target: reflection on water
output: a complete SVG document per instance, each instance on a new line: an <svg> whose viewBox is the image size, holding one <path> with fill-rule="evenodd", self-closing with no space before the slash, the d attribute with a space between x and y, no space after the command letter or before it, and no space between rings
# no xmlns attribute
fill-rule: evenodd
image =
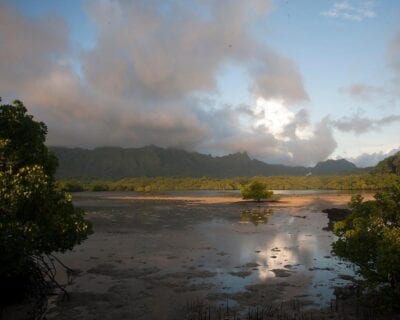
<svg viewBox="0 0 400 320"><path fill-rule="evenodd" d="M210 245L215 246L221 251L226 253L229 258L216 265L215 260L207 257L207 260L201 259L201 263L218 274L215 278L210 280L223 285L223 291L230 293L246 290L253 285L282 285L285 300L295 299L302 297L312 301L313 305L322 307L329 306L331 300L334 296L334 287L348 283L339 276L346 275L354 276L354 270L336 257L331 255L331 244L334 239L332 233L323 231L321 227L327 224L325 215L318 213L310 214L305 217L293 216L283 211L267 212L264 217L263 212L247 210L241 213L241 220L252 223L242 224L233 224L222 221L205 222L197 226L195 230L204 235Z"/></svg>
<svg viewBox="0 0 400 320"><path fill-rule="evenodd" d="M242 211L241 215L240 216L240 221L244 223L251 223L256 226L259 224L266 224L268 221L268 217L272 215L273 214L273 210L271 209L267 209L263 208L265 209L249 209Z"/></svg>
<svg viewBox="0 0 400 320"><path fill-rule="evenodd" d="M189 203L182 201L161 201L125 199L113 200L109 196L123 196L129 193L109 193L99 194L91 193L75 196L75 203L85 209L94 225L95 233L74 252L65 255L64 260L71 267L91 272L76 280L79 290L90 292L94 290L105 292L123 281L129 294L145 295L161 314L148 319L157 319L177 301L185 301L192 298L207 299L212 302L230 299L243 306L299 299L305 300L313 306L327 307L334 296L334 287L348 283L349 276L355 275L352 267L331 255L331 244L335 239L332 233L321 229L327 225L328 220L325 214L305 207L285 208L275 206L274 211L262 206L237 203L229 204L219 204ZM206 196L219 196L218 192L201 192ZM127 293L121 290L121 297L125 297ZM98 275L93 270L101 270Z"/></svg>

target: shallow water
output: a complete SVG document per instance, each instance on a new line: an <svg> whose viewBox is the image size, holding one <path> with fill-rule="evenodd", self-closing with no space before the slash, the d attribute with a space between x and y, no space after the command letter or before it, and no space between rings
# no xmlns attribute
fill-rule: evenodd
<svg viewBox="0 0 400 320"><path fill-rule="evenodd" d="M305 207L295 208L278 207L271 210L266 208L267 204L212 204L167 200L135 200L133 192L107 193L81 193L73 195L76 205L84 208L94 225L95 234L73 251L62 256L64 262L82 272L69 288L73 298L69 303L59 305L50 312L50 317L59 318L94 319L101 314L104 319L123 319L128 317L142 319L173 319L180 306L191 300L200 299L212 304L224 303L227 299L237 308L299 299L306 308L327 308L334 297L334 287L348 283L343 277L355 274L352 266L331 255L331 244L334 239L333 233L321 229L328 224L327 216L318 210ZM235 192L205 191L193 192L169 192L168 195L202 196L238 196ZM130 195L134 197L121 200L113 200L108 198Z"/></svg>
<svg viewBox="0 0 400 320"><path fill-rule="evenodd" d="M218 263L211 257L206 257L198 261L207 269L219 273L213 281L222 283L226 291L232 292L245 290L246 285L266 283L278 276L271 270L288 270L281 277L292 284L301 283L301 287L292 290L293 294L287 294L284 299L289 299L301 295L307 295L314 304L321 307L328 306L333 296L333 287L344 282L336 276L339 274L353 274L353 270L330 254L333 237L331 233L321 230L321 225L325 225L326 219L322 214L315 213L303 219L291 216L283 211L274 211L267 224L260 224L256 226L252 224L242 224L238 222L231 223L221 220L201 223L195 226L193 231L202 235L214 247L218 248L218 251L226 253L227 258ZM251 268L252 274L244 279L230 274L234 269L241 270L249 270L245 267L247 263L257 263L257 267Z"/></svg>

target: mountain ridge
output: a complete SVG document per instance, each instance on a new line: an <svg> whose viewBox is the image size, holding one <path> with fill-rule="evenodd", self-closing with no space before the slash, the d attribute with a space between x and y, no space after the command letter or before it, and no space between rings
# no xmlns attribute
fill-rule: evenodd
<svg viewBox="0 0 400 320"><path fill-rule="evenodd" d="M374 167L372 172L375 173L380 174L391 173L395 174L400 175L400 151L395 154L386 158L381 161Z"/></svg>
<svg viewBox="0 0 400 320"><path fill-rule="evenodd" d="M278 164L269 164L259 160L250 158L247 152L239 152L222 156L214 156L173 148L164 148L151 145L137 148L105 147L100 147L92 149L57 147L49 147L59 159L59 167L56 174L59 179L120 179L128 177L155 177L159 176L172 177L206 177L223 178L243 176L253 176L262 175L266 176L289 175L299 175L315 174L322 175L352 173L362 169L357 168L354 164L344 159L319 162L315 167L289 166Z"/></svg>

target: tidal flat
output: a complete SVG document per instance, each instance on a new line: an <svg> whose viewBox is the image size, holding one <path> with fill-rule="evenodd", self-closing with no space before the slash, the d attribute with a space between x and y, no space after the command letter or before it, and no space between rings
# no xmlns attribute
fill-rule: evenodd
<svg viewBox="0 0 400 320"><path fill-rule="evenodd" d="M333 207L345 207L352 195L317 191L280 193L278 201L262 202L242 201L237 192L215 191L188 192L163 192L148 194L124 192L75 193L73 197L75 205L84 209L94 228L94 235L70 252L58 255L66 265L77 271L72 284L66 287L70 295L70 301L52 301L47 315L49 319L185 319L185 306L196 301L205 305L226 307L227 304L239 313L253 307L296 303L302 311L327 310L334 296L335 287L345 286L350 283L355 274L354 266L332 255L331 245L335 238L331 231L325 230L328 223L327 215L321 210ZM65 281L63 274L59 273L60 282Z"/></svg>

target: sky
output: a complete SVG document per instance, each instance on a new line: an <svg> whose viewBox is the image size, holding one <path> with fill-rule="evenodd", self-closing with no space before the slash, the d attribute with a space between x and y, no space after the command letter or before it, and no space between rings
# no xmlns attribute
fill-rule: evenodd
<svg viewBox="0 0 400 320"><path fill-rule="evenodd" d="M327 159L345 158L360 166L371 166L400 148L400 0L189 0L68 0L0 0L0 95L5 103L20 98L35 118L48 124L48 145L91 148L102 146L138 147L151 144L163 147L173 147L215 155L246 151L252 157L266 162L293 165L311 165Z"/></svg>

